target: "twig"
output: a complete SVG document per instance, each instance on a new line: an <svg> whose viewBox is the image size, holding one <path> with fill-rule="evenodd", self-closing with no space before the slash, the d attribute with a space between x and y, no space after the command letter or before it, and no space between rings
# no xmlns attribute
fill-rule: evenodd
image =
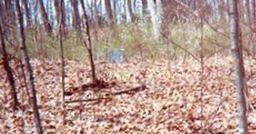
<svg viewBox="0 0 256 134"><path fill-rule="evenodd" d="M89 99L73 100L69 101L65 101L65 103L71 103L86 102L96 101L105 100L109 100L107 99L112 100L110 99L114 96L125 94L131 94L141 91L145 90L147 88L145 84L142 84L142 85L128 89L129 90L123 90L121 91L108 94L108 96L107 97L93 98Z"/></svg>

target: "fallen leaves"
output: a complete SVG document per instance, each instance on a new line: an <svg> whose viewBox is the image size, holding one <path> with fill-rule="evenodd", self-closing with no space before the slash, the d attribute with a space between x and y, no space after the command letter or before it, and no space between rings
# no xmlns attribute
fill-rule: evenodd
<svg viewBox="0 0 256 134"><path fill-rule="evenodd" d="M230 133L237 133L237 127L236 94L234 88L232 74L231 64L229 57L215 62L209 60L206 64L203 74L199 65L190 60L183 62L176 61L170 63L164 60L152 62L140 62L136 61L128 63L118 64L110 64L103 62L96 63L99 78L102 80L101 86L90 84L90 69L87 63L75 61L66 61L66 95L65 100L71 102L66 104L64 109L61 108L61 104L60 61L41 60L33 60L32 62L34 69L37 93L39 100L42 123L44 128L47 133L130 133ZM13 66L19 91L18 95L22 105L18 113L14 113L8 110L11 104L9 104L10 96L8 91L9 86L6 82L4 70L0 67L0 104L0 133L24 131L30 133L35 132L31 107L29 106L21 76L18 63ZM252 71L251 76L248 80L250 90L255 89L256 73L255 65L250 65L251 68L247 68L247 72ZM254 117L256 113L249 112L250 132L255 132L256 125ZM255 109L256 96L252 93L252 103ZM204 92L201 98L201 89Z"/></svg>

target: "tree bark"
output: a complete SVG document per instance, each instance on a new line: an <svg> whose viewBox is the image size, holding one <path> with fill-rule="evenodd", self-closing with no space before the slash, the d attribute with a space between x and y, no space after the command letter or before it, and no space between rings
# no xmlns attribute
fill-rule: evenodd
<svg viewBox="0 0 256 134"><path fill-rule="evenodd" d="M251 16L250 4L249 0L245 0L246 16L247 18L247 23L251 28L251 17L250 14Z"/></svg>
<svg viewBox="0 0 256 134"><path fill-rule="evenodd" d="M161 22L162 23L161 26L161 35L165 34L163 35L165 36L169 36L169 25L173 19L174 17L173 11L172 11L173 9L172 8L176 6L172 5L175 3L171 3L169 0L161 0L162 4L160 5L162 5L162 9Z"/></svg>
<svg viewBox="0 0 256 134"><path fill-rule="evenodd" d="M24 4L25 11L26 21L27 19L26 23L27 21L27 27L31 27L32 21L31 22L30 10L28 6L29 2L28 4L28 0L22 0L23 6Z"/></svg>
<svg viewBox="0 0 256 134"><path fill-rule="evenodd" d="M132 9L132 4L131 0L126 1L129 3L127 3L128 5L128 9L131 19L132 22L135 22L136 18L134 13ZM143 15L144 15L144 14L143 13Z"/></svg>
<svg viewBox="0 0 256 134"><path fill-rule="evenodd" d="M230 3L230 29L231 49L234 59L235 79L235 83L237 92L238 104L239 132L241 134L247 134L248 132L247 128L246 103L245 95L244 90L245 92L244 79L244 69L242 53L241 47L242 45L239 40L240 36L239 35L241 31L240 32L238 9L238 0L231 0Z"/></svg>
<svg viewBox="0 0 256 134"><path fill-rule="evenodd" d="M109 20L108 24L111 26L113 26L114 22L114 18L113 13L111 6L111 1L109 0L105 0L105 5L106 11L108 18L108 22ZM88 21L87 19L86 21Z"/></svg>
<svg viewBox="0 0 256 134"><path fill-rule="evenodd" d="M149 10L148 7L148 1L146 0L142 0L143 16L143 19L144 17L147 22L150 20L150 19L148 15L149 15L148 10Z"/></svg>
<svg viewBox="0 0 256 134"><path fill-rule="evenodd" d="M65 99L65 65L64 56L63 41L62 36L63 38L63 33L64 19L64 15L62 11L60 13L59 23L60 21L59 30L59 40L61 52L61 61L62 79L61 78L62 82L62 101L64 105ZM62 0L60 1L60 5L61 3L60 8L62 8L64 4L64 1Z"/></svg>
<svg viewBox="0 0 256 134"><path fill-rule="evenodd" d="M61 24L60 23L59 21L61 20L59 19L60 17L61 12L60 14L61 10L59 4L59 0L54 0L54 5L56 17L57 18L56 21L57 19L57 24Z"/></svg>
<svg viewBox="0 0 256 134"><path fill-rule="evenodd" d="M38 2L40 9L41 14L43 22L43 24L47 33L50 35L51 35L52 31L52 27L49 21L48 20L48 16L45 8L42 0L38 0Z"/></svg>
<svg viewBox="0 0 256 134"><path fill-rule="evenodd" d="M73 28L74 28L79 31L80 31L81 27L79 26L81 25L80 21L81 23L80 19L78 7L78 1L76 0L71 0L71 4L73 9L72 16L72 22Z"/></svg>
<svg viewBox="0 0 256 134"><path fill-rule="evenodd" d="M93 9L94 13L93 11L94 21L94 29L95 39L98 40L98 36L99 22L99 14L97 6L97 0L95 0L93 1L93 5L94 11Z"/></svg>
<svg viewBox="0 0 256 134"><path fill-rule="evenodd" d="M13 6L15 6L12 1L14 0L5 0L5 7L7 14L6 18L7 18L8 21L7 21L9 25L13 26L17 25L15 23L16 18L15 17L15 7Z"/></svg>
<svg viewBox="0 0 256 134"><path fill-rule="evenodd" d="M252 17L254 25L254 28L256 28L256 1L254 0L252 0Z"/></svg>
<svg viewBox="0 0 256 134"><path fill-rule="evenodd" d="M92 45L90 33L90 29L89 24L87 13L85 9L85 6L83 0L80 0L80 1L82 8L85 21L86 28L86 32L87 38L85 38L84 37L83 42L88 52L89 56L90 63L91 67L91 74L92 72L91 76L92 80L93 83L97 83L98 81L97 77L96 76L95 66L93 58ZM88 42L87 44L87 40L88 38Z"/></svg>
<svg viewBox="0 0 256 134"><path fill-rule="evenodd" d="M7 74L7 76L9 83L11 87L11 94L13 101L14 102L12 108L13 106L14 111L15 109L16 111L19 104L16 90L16 86L15 81L11 68L9 64L9 60L7 59L9 59L8 54L6 48L6 46L4 38L4 34L2 28L2 24L0 24L0 36L1 40L2 52L3 58L2 56L3 62L3 66Z"/></svg>
<svg viewBox="0 0 256 134"><path fill-rule="evenodd" d="M33 107L34 119L36 125L37 133L42 134L43 134L43 130L42 128L40 116L38 108L36 93L35 85L34 82L34 78L33 71L32 67L30 63L30 58L28 54L26 43L26 40L24 28L23 15L22 17L21 9L19 4L19 0L16 0L16 7L18 19L20 31L21 42L20 47L22 54L22 56L26 64L28 73L29 73L30 91L32 95L31 101L33 105L31 106Z"/></svg>

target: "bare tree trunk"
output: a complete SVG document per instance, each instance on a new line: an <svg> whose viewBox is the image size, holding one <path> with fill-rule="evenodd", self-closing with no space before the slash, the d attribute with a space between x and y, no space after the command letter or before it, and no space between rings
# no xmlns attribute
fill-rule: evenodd
<svg viewBox="0 0 256 134"><path fill-rule="evenodd" d="M254 29L256 26L256 1L254 0L252 0L252 17L254 25Z"/></svg>
<svg viewBox="0 0 256 134"><path fill-rule="evenodd" d="M118 23L118 16L119 12L117 11L118 9L119 0L113 0L113 10L115 18L115 23ZM125 2L125 1L124 0L124 2Z"/></svg>
<svg viewBox="0 0 256 134"><path fill-rule="evenodd" d="M61 72L62 76L62 101L64 104L65 100L65 65L64 56L63 43L63 38L62 40L64 21L65 17L64 19L64 15L61 10L60 14L59 23L60 21L59 30L59 37L61 53L61 66L62 74ZM60 3L60 8L62 8L64 4L63 0L61 0Z"/></svg>
<svg viewBox="0 0 256 134"><path fill-rule="evenodd" d="M143 16L143 17L148 23L150 19L149 15L149 13L148 10L149 12L148 5L148 0L142 0Z"/></svg>
<svg viewBox="0 0 256 134"><path fill-rule="evenodd" d="M54 0L54 5L56 17L57 18L56 21L57 19L57 24L60 24L59 19L60 21L59 17L60 19L60 14L61 10L59 6L59 0Z"/></svg>
<svg viewBox="0 0 256 134"><path fill-rule="evenodd" d="M32 22L31 19L30 14L30 10L28 6L29 2L28 4L28 0L22 0L22 2L25 8L25 14L27 22L27 27L31 27Z"/></svg>
<svg viewBox="0 0 256 134"><path fill-rule="evenodd" d="M17 12L20 31L21 42L20 47L20 48L22 52L22 56L26 64L29 75L30 85L30 91L32 95L31 101L33 105L34 120L36 125L37 133L42 134L43 134L43 131L41 123L40 116L38 108L36 93L34 81L33 71L32 67L30 63L30 58L28 54L26 43L26 39L24 30L24 26L23 17L21 11L20 5L19 4L19 0L16 0L16 8Z"/></svg>
<svg viewBox="0 0 256 134"><path fill-rule="evenodd" d="M5 2L5 8L8 16L6 16L8 24L12 26L13 26L17 25L15 23L16 18L15 17L15 7L13 6L15 6L12 1L14 0L4 0Z"/></svg>
<svg viewBox="0 0 256 134"><path fill-rule="evenodd" d="M126 1L129 3L127 3L128 5L128 9L131 19L132 22L135 22L136 18L134 13L132 9L132 4L131 0ZM143 13L143 15L144 15L144 14Z"/></svg>
<svg viewBox="0 0 256 134"><path fill-rule="evenodd" d="M52 27L49 21L48 20L48 15L47 14L42 0L38 0L39 5L42 17L43 23L46 31L50 36L52 32Z"/></svg>
<svg viewBox="0 0 256 134"><path fill-rule="evenodd" d="M81 22L80 19L78 7L78 1L76 0L71 0L71 4L73 9L72 16L73 18L72 19L73 23L72 21L73 28L74 28L79 31L80 31L81 28L80 27L81 23L79 22Z"/></svg>
<svg viewBox="0 0 256 134"><path fill-rule="evenodd" d="M245 0L246 16L247 18L247 23L251 28L251 16L249 15L251 15L250 11L251 12L250 8L250 4L249 0Z"/></svg>
<svg viewBox="0 0 256 134"><path fill-rule="evenodd" d="M13 104L13 109L16 110L17 110L17 108L19 104L17 96L16 87L16 86L13 74L11 70L11 68L9 64L8 56L6 48L6 46L4 38L4 34L2 28L2 24L0 24L0 33L1 43L3 55L3 66L6 72L7 72L7 76L9 83L11 87L11 95L14 103Z"/></svg>
<svg viewBox="0 0 256 134"><path fill-rule="evenodd" d="M242 134L247 134L248 132L247 128L246 103L245 95L244 90L245 92L244 73L244 68L243 61L242 52L241 48L242 44L240 44L239 39L240 30L239 25L238 4L238 0L231 0L230 3L230 26L231 32L230 36L231 40L231 50L234 58L235 70L235 81L237 91L238 103L239 124L239 133Z"/></svg>
<svg viewBox="0 0 256 134"><path fill-rule="evenodd" d="M169 36L169 25L174 17L173 10L172 12L173 5L171 5L175 3L172 3L168 0L161 0L162 4L162 9L161 24L162 22L161 27L161 35L168 36Z"/></svg>
<svg viewBox="0 0 256 134"><path fill-rule="evenodd" d="M98 36L99 22L99 18L98 14L99 14L97 6L97 0L94 0L93 3L94 11L93 9L94 13L93 11L94 17L94 31L96 40L98 40Z"/></svg>
<svg viewBox="0 0 256 134"><path fill-rule="evenodd" d="M87 50L89 55L90 65L91 65L92 81L93 83L97 83L98 81L97 77L96 76L95 66L93 58L92 45L90 33L89 21L88 20L87 13L85 9L85 6L83 0L80 0L80 1L82 8L85 21L86 29L86 34L88 38L86 38L83 39L83 42ZM87 39L88 39L88 43L87 44Z"/></svg>
<svg viewBox="0 0 256 134"><path fill-rule="evenodd" d="M114 22L114 18L111 6L111 1L109 0L105 0L105 6L108 18L108 22L109 20L108 24L111 26L113 26ZM86 21L88 21L87 19Z"/></svg>
<svg viewBox="0 0 256 134"><path fill-rule="evenodd" d="M126 13L127 9L127 0L123 0L123 6L122 4L124 11L122 14L122 18L121 16L122 20L121 18L121 23L126 23L128 19L128 14ZM115 10L114 11L115 13Z"/></svg>

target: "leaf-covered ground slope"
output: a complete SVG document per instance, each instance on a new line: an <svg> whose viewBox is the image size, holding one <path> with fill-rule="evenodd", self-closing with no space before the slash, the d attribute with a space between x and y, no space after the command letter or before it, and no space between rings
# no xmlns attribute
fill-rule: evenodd
<svg viewBox="0 0 256 134"><path fill-rule="evenodd" d="M76 61L66 61L66 104L63 109L61 105L61 78L60 61L46 61L33 60L32 63L34 70L37 93L43 127L47 133L100 133L171 133L175 134L180 133L237 133L237 126L236 93L234 88L232 62L228 57L224 59L210 59L206 61L204 69L196 61L188 60L186 62L176 61L168 62L167 60L155 61L144 61L136 60L131 62L119 64L112 64L99 61L96 65L99 79L106 81L100 86L94 85L90 85L90 69L88 64ZM0 72L0 133L20 133L24 130L27 134L35 132L33 121L32 109L28 102L28 98L18 62L13 61L12 66L18 88L18 94L21 105L19 110L14 113L10 107L13 105L10 100L10 89L5 72L1 65ZM256 98L254 90L256 89L256 61L252 60L246 60L247 83L251 93L251 97L252 107L256 107ZM252 109L248 116L249 128L251 133L256 133L256 113Z"/></svg>

